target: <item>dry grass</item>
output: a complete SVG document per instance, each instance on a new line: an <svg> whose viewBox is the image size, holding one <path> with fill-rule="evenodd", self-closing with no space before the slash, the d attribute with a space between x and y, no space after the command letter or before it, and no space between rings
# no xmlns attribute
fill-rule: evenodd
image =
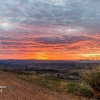
<svg viewBox="0 0 100 100"><path fill-rule="evenodd" d="M65 94L69 93L73 94L77 96L80 96L89 98L93 97L93 95L91 91L90 92L90 88L84 81L80 80L82 81L78 80L69 80L63 79L56 77L41 76L35 75L21 75L19 76L22 80L23 79L30 82L38 85L42 87L47 88L50 90L57 91L55 92L60 92Z"/></svg>
<svg viewBox="0 0 100 100"><path fill-rule="evenodd" d="M100 66L95 66L97 65L94 66L91 68L88 67L85 71L84 69L83 76L83 77L87 83L91 86L91 91L93 92L94 96L98 98L99 96L100 98Z"/></svg>
<svg viewBox="0 0 100 100"><path fill-rule="evenodd" d="M12 73L17 74L18 77L24 80L40 86L44 88L48 88L47 89L62 93L66 94L70 93L80 97L80 96L83 97L92 98L93 96L92 92L90 90L89 84L88 86L83 80L69 80L58 77L45 76L41 76L36 74L31 74L24 72L26 73L22 72L19 72L6 70L2 70L4 71Z"/></svg>
<svg viewBox="0 0 100 100"><path fill-rule="evenodd" d="M7 73L9 72L0 71L0 85L2 86L6 86L6 88L2 89L2 93L0 93L0 100L79 100L74 98L76 97L71 96L68 94L64 95L66 94L57 93L53 91L50 91L47 89L42 88L34 84L32 84L28 82L23 81L23 80L18 78L18 75L23 75L20 73L21 74L10 73L12 72ZM26 73L25 74L27 77ZM29 78L29 75L28 76Z"/></svg>

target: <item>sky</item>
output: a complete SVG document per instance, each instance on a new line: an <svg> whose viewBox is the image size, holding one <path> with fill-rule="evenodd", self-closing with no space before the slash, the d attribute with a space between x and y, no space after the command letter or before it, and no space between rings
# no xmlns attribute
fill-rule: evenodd
<svg viewBox="0 0 100 100"><path fill-rule="evenodd" d="M95 57L100 55L100 0L0 0L0 59L28 59L49 60L77 60L90 59L94 59Z"/></svg>

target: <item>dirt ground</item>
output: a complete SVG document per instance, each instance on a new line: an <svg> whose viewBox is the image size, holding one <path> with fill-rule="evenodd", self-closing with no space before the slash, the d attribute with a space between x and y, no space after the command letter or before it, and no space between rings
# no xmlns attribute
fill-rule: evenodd
<svg viewBox="0 0 100 100"><path fill-rule="evenodd" d="M75 99L74 96L70 96L69 94L67 95L68 94L63 94L54 92L47 89L42 88L38 86L27 82L18 78L17 75L10 73L0 71L0 96L0 100L80 100L78 99ZM6 88L1 87L2 86L6 86ZM84 99L80 99L81 100L86 100ZM2 88L4 89L1 89Z"/></svg>

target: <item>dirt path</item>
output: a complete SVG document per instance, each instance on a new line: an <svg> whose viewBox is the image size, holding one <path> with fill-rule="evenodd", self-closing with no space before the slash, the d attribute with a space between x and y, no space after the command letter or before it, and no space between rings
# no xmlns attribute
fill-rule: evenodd
<svg viewBox="0 0 100 100"><path fill-rule="evenodd" d="M2 72L0 72L0 86L6 86L6 88L2 89L2 93L0 90L0 100L78 100L76 99L70 98L69 95L60 94L55 92L51 91L48 90L37 86L30 83L24 81L16 77L17 76L10 73Z"/></svg>

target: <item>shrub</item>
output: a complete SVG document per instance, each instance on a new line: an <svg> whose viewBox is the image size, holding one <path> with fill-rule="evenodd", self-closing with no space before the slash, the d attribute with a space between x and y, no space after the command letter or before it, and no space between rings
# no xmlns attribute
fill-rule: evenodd
<svg viewBox="0 0 100 100"><path fill-rule="evenodd" d="M79 92L80 92L82 96L90 98L93 97L93 94L88 87L80 87Z"/></svg>
<svg viewBox="0 0 100 100"><path fill-rule="evenodd" d="M95 97L100 97L100 66L95 66L91 68L89 68L83 72L83 77L87 83L91 86L91 90L93 93Z"/></svg>

